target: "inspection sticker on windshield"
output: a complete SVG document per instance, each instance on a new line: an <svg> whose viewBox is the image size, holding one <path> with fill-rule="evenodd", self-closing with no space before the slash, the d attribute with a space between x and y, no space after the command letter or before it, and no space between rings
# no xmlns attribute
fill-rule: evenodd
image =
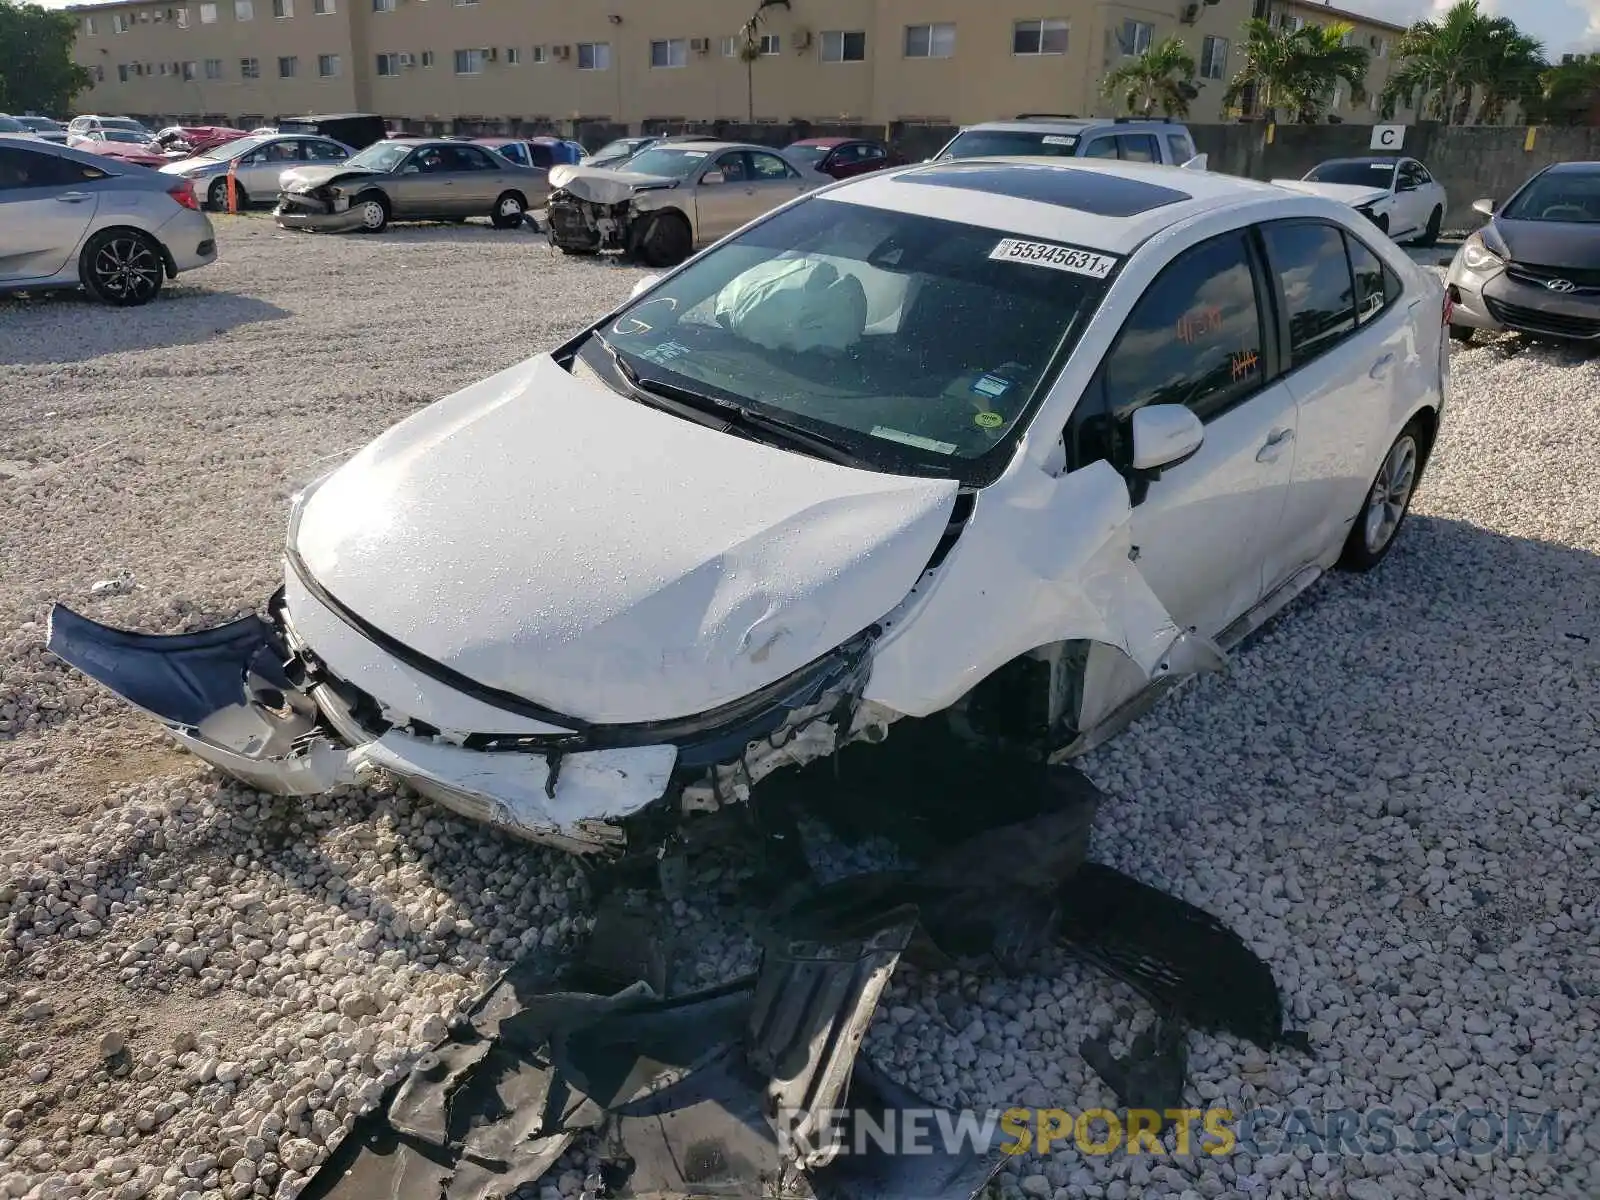
<svg viewBox="0 0 1600 1200"><path fill-rule="evenodd" d="M707 156L709 152L703 151L683 151L683 157L691 159L699 159Z"/></svg>
<svg viewBox="0 0 1600 1200"><path fill-rule="evenodd" d="M989 255L989 259L1021 262L1102 279L1109 275L1117 261L1115 257L1086 250L1075 249L1063 245L1010 238L1004 238L996 245Z"/></svg>
<svg viewBox="0 0 1600 1200"><path fill-rule="evenodd" d="M1042 143L1048 145L1069 146L1067 147L1075 146L1078 140L1077 136L1046 135L1041 139Z"/></svg>
<svg viewBox="0 0 1600 1200"><path fill-rule="evenodd" d="M893 441L916 448L945 455L953 455L958 447L954 444L940 441L882 426L876 426L869 432L873 436Z"/></svg>

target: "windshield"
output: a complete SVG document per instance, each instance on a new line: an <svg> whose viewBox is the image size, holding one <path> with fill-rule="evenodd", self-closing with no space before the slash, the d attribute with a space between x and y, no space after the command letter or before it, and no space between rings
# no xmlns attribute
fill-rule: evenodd
<svg viewBox="0 0 1600 1200"><path fill-rule="evenodd" d="M700 149L665 148L660 146L648 149L629 159L626 164L626 170L633 173L683 179L699 168L708 156L708 152Z"/></svg>
<svg viewBox="0 0 1600 1200"><path fill-rule="evenodd" d="M1531 180L1496 216L1504 219L1588 224L1600 222L1600 171L1561 171L1544 173Z"/></svg>
<svg viewBox="0 0 1600 1200"><path fill-rule="evenodd" d="M6 116L0 116L0 132L11 133L26 132L30 131L21 122Z"/></svg>
<svg viewBox="0 0 1600 1200"><path fill-rule="evenodd" d="M22 117L17 119L25 128L38 132L59 132L63 128L58 122L44 117Z"/></svg>
<svg viewBox="0 0 1600 1200"><path fill-rule="evenodd" d="M101 118L101 125L102 129L129 130L142 133L148 132L141 123L127 118Z"/></svg>
<svg viewBox="0 0 1600 1200"><path fill-rule="evenodd" d="M784 210L693 262L590 337L581 348L586 363L615 381L619 376L600 338L640 380L704 393L842 443L852 456L879 470L951 475L970 482L988 482L1001 470L1029 416L1101 299L1114 257L1020 238L968 224L814 197Z"/></svg>
<svg viewBox="0 0 1600 1200"><path fill-rule="evenodd" d="M1394 162L1352 161L1336 161L1320 164L1305 176L1304 180L1339 185L1356 185L1388 190L1392 185L1396 167Z"/></svg>
<svg viewBox="0 0 1600 1200"><path fill-rule="evenodd" d="M96 136L98 140L126 144L145 145L151 140L146 135L129 130L118 128L101 130Z"/></svg>
<svg viewBox="0 0 1600 1200"><path fill-rule="evenodd" d="M796 145L785 148L783 154L790 160L798 165L808 167L814 167L826 157L829 151L828 147Z"/></svg>
<svg viewBox="0 0 1600 1200"><path fill-rule="evenodd" d="M614 141L603 146L590 157L596 159L610 159L631 156L642 144L630 139L623 139Z"/></svg>
<svg viewBox="0 0 1600 1200"><path fill-rule="evenodd" d="M413 148L410 144L389 142L376 142L347 159L344 166L363 168L383 172L389 172L395 169Z"/></svg>
<svg viewBox="0 0 1600 1200"><path fill-rule="evenodd" d="M208 149L196 156L203 159L218 160L230 158L263 144L267 139L261 136L239 138L223 142Z"/></svg>
<svg viewBox="0 0 1600 1200"><path fill-rule="evenodd" d="M1080 139L1077 135L1026 130L1012 131L988 130L971 130L959 134L937 157L942 160L982 157L1073 157Z"/></svg>

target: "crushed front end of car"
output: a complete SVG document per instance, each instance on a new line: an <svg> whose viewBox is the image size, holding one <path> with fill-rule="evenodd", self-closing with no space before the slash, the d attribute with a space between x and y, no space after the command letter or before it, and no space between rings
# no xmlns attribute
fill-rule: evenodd
<svg viewBox="0 0 1600 1200"><path fill-rule="evenodd" d="M634 174L624 171L562 165L550 170L551 192L547 202L546 215L550 244L571 253L627 252L633 249L632 238L642 216L663 209L667 196L677 189L678 181L668 178Z"/></svg>
<svg viewBox="0 0 1600 1200"><path fill-rule="evenodd" d="M292 169L283 173L273 215L280 228L343 231L358 228L363 224L360 212L352 206L353 191L349 184L367 177L363 174L326 178L327 172L314 173Z"/></svg>

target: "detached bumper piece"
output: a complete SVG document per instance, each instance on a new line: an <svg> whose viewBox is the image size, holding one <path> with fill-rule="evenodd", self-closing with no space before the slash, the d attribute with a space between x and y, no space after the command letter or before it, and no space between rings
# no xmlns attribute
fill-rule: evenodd
<svg viewBox="0 0 1600 1200"><path fill-rule="evenodd" d="M917 920L913 910L879 913L870 936L827 944L774 940L757 975L676 998L661 999L644 979L610 995L564 990L569 980L520 965L501 978L461 1029L418 1064L382 1113L364 1118L302 1193L307 1200L489 1200L541 1179L575 1142L597 1153L604 1167L585 1183L585 1196L615 1198L760 1197L783 1200L970 1200L999 1169L1000 1151L898 1155L880 1147L852 1155L819 1135L840 1110L857 1110L880 1122L902 1109L930 1107L857 1056L860 1039Z"/></svg>

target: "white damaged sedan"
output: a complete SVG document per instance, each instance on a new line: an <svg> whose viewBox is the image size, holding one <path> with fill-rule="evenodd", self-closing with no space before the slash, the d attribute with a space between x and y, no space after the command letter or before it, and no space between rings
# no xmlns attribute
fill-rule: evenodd
<svg viewBox="0 0 1600 1200"><path fill-rule="evenodd" d="M1177 679L1222 665L1224 653L1334 564L1367 570L1390 550L1434 441L1449 385L1442 287L1346 205L1225 176L1131 163L1056 159L931 163L850 180L789 203L700 254L573 339L414 413L294 499L285 549L285 584L261 615L198 634L155 636L113 630L57 606L49 648L164 723L194 753L263 791L305 795L386 770L439 802L537 841L588 853L655 852L780 768L887 735L896 719L948 713L952 734L1030 754L1071 756L1110 734Z"/></svg>

